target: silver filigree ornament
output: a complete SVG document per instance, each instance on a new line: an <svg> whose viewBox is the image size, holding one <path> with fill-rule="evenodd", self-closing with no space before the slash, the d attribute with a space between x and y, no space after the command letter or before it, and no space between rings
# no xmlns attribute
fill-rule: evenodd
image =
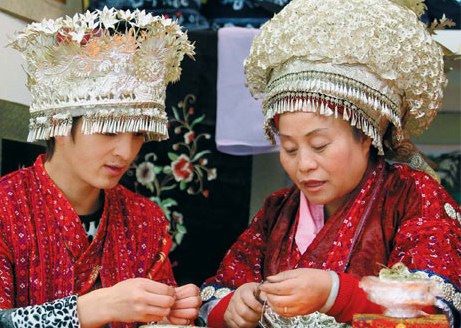
<svg viewBox="0 0 461 328"><path fill-rule="evenodd" d="M207 286L202 289L200 294L201 294L202 301L208 301L213 298L220 299L224 298L226 296L232 292L233 291L229 288L225 287L216 287L209 285L211 286Z"/></svg>
<svg viewBox="0 0 461 328"><path fill-rule="evenodd" d="M461 225L461 213L457 211L456 210L451 204L447 203L444 204L444 209L447 215L451 218L458 221Z"/></svg>
<svg viewBox="0 0 461 328"><path fill-rule="evenodd" d="M265 115L265 131L268 139L274 142L274 136L277 132L272 117L285 111L304 110L308 101L313 102L315 112L330 115L329 111L322 111L322 103L328 101L343 107L348 111L358 111L355 115L346 114L343 118L359 127L366 135L371 137L379 153L383 153L384 134L388 128L382 121L388 121L392 136L385 144L395 152L405 138L422 133L430 124L441 107L443 92L447 80L444 73L443 52L441 47L434 41L424 25L418 18L418 14L402 5L404 1L358 0L292 0L276 15L261 27L260 33L254 38L250 53L245 62L245 82L254 97L264 97L263 108ZM421 6L406 0L416 12L420 12ZM344 71L335 72L337 67L343 67ZM293 103L290 98L303 101ZM305 68L296 62L304 63Z"/></svg>
<svg viewBox="0 0 461 328"><path fill-rule="evenodd" d="M305 327L314 328L350 328L351 326L347 324L343 323L338 323L335 318L319 312L315 312L307 315L291 317L285 317L278 314L272 310L269 306L265 305L263 314L259 323L260 327L265 328L284 328L288 327L295 328L307 328Z"/></svg>
<svg viewBox="0 0 461 328"><path fill-rule="evenodd" d="M167 139L167 119L165 111L165 93L167 84L178 80L181 73L180 64L185 55L192 57L194 53L194 46L188 40L186 34L175 21L138 10L127 11L104 8L105 9L53 20L44 20L40 23L31 23L9 46L21 51L27 63L25 69L28 76L28 84L32 97L32 103L30 107L31 117L28 141L45 140L55 136L68 134L72 117L83 116L83 133L96 133L145 132L146 141ZM66 115L65 120L59 114Z"/></svg>

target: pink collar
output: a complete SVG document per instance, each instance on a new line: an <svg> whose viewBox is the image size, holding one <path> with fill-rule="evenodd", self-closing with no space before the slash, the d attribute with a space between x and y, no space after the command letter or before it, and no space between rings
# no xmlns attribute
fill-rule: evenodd
<svg viewBox="0 0 461 328"><path fill-rule="evenodd" d="M296 243L301 254L303 254L314 239L323 226L324 224L324 205L309 204L304 194L300 191L299 215L298 224L296 233L295 238Z"/></svg>

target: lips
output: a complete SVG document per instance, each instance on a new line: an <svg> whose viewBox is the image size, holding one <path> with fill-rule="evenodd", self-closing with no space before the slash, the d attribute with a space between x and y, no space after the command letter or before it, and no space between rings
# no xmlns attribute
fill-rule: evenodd
<svg viewBox="0 0 461 328"><path fill-rule="evenodd" d="M125 167L127 166L121 165L105 165L105 166L111 175L115 175L117 176L123 174L125 171Z"/></svg>
<svg viewBox="0 0 461 328"><path fill-rule="evenodd" d="M321 188L325 183L325 181L309 179L310 180L301 180L300 183L302 187L306 189L313 190Z"/></svg>
<svg viewBox="0 0 461 328"><path fill-rule="evenodd" d="M313 187L321 185L325 182L322 181L314 180L309 180L304 184L307 186L311 186Z"/></svg>

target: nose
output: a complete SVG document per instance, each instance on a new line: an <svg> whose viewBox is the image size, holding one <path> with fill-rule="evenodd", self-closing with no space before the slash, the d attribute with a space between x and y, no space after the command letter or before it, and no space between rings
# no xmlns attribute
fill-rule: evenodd
<svg viewBox="0 0 461 328"><path fill-rule="evenodd" d="M142 138L135 137L133 133L120 133L115 136L115 141L113 151L114 155L120 158L126 162L131 162L137 154L141 147L143 142Z"/></svg>
<svg viewBox="0 0 461 328"><path fill-rule="evenodd" d="M314 154L311 152L303 149L299 151L298 164L298 170L302 172L307 172L315 169L318 167L318 163Z"/></svg>

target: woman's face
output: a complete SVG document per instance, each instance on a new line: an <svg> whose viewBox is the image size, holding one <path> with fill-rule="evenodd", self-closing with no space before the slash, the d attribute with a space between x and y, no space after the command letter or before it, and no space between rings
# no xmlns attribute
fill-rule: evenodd
<svg viewBox="0 0 461 328"><path fill-rule="evenodd" d="M368 163L371 138L357 137L349 123L340 118L322 116L315 113L299 112L283 113L279 118L280 148L280 160L284 169L292 180L304 194L309 201L315 204L322 204L326 206L327 213L331 214L344 203L346 197L360 182L366 170Z"/></svg>

